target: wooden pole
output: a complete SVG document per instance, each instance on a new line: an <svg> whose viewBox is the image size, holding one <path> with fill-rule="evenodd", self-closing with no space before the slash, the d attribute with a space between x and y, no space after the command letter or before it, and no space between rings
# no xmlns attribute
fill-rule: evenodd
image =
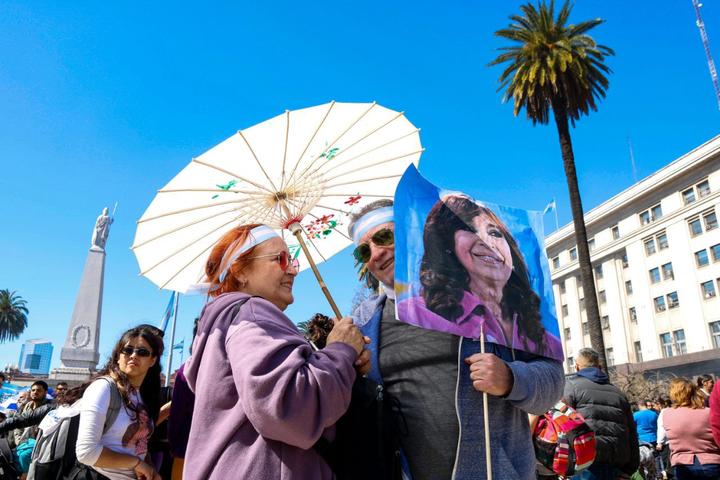
<svg viewBox="0 0 720 480"><path fill-rule="evenodd" d="M486 460L487 480L492 480L493 476L492 469L490 443L489 416L488 397L487 392L483 392L483 411L484 421L485 453ZM483 322L480 325L480 337L481 353L485 354L485 341L483 327Z"/></svg>

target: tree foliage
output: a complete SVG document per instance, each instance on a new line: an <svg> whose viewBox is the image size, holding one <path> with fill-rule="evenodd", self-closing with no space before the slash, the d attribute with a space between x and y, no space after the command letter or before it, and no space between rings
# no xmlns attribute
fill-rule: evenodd
<svg viewBox="0 0 720 480"><path fill-rule="evenodd" d="M7 290L0 290L0 343L15 340L21 335L27 326L27 318L29 311L27 307L27 302L14 292Z"/></svg>

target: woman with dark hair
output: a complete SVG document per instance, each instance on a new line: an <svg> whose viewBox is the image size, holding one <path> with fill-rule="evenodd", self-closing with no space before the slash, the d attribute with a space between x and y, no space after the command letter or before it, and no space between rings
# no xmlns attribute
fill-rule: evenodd
<svg viewBox="0 0 720 480"><path fill-rule="evenodd" d="M360 332L348 317L336 320L323 349L316 351L283 312L294 300L292 291L299 264L288 252L288 246L276 232L267 226L254 224L236 227L222 237L212 250L206 263L204 287L212 298L203 310L191 356L185 364L184 373L190 388L195 394L195 404L185 456L183 479L188 480L237 479L270 480L332 479L334 473L313 446L321 437L333 441L335 433L335 424L348 408L356 374L354 368L369 358L369 354L361 355L365 342Z"/></svg>
<svg viewBox="0 0 720 480"><path fill-rule="evenodd" d="M720 479L720 447L715 443L710 426L710 409L704 407L704 402L695 385L687 379L680 377L670 380L669 394L674 406L663 411L663 426L666 431L670 449L670 461L675 470L675 475L678 480L693 479Z"/></svg>
<svg viewBox="0 0 720 480"><path fill-rule="evenodd" d="M78 461L92 471L85 478L107 478L113 480L159 480L160 476L146 460L147 444L160 410L161 365L160 361L163 351L163 341L157 328L146 326L141 326L127 330L116 344L108 361L92 382L69 391L66 395L66 401L71 401L73 396L82 395L76 452ZM105 430L105 422L115 386L122 400L119 412L113 423Z"/></svg>
<svg viewBox="0 0 720 480"><path fill-rule="evenodd" d="M424 230L424 253L420 267L421 297L413 297L399 304L398 309L408 309L405 318L414 318L418 325L441 330L472 338L479 338L481 323L487 341L553 358L563 358L561 345L558 338L548 333L542 325L540 313L540 298L531 287L528 269L517 243L503 222L489 209L464 196L450 194L434 205L427 217Z"/></svg>
<svg viewBox="0 0 720 480"><path fill-rule="evenodd" d="M698 393L703 397L705 406L708 407L709 405L709 399L711 394L714 387L715 382L713 377L707 374L703 374L698 377L696 381L697 383Z"/></svg>

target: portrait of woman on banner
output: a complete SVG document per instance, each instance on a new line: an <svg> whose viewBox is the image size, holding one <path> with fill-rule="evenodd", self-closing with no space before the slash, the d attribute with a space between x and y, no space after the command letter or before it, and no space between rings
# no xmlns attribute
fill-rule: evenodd
<svg viewBox="0 0 720 480"><path fill-rule="evenodd" d="M561 343L557 337L546 330L541 319L541 298L532 288L529 271L518 244L502 220L491 210L462 195L448 195L434 205L425 219L423 238L424 251L419 270L420 291L398 303L398 315L404 321L426 328L443 331L471 338L479 338L481 323L486 341L552 358L563 358Z"/></svg>

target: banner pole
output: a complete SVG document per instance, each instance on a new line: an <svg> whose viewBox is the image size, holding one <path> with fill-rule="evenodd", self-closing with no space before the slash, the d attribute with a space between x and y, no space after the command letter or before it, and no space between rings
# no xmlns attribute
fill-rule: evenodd
<svg viewBox="0 0 720 480"><path fill-rule="evenodd" d="M176 292L175 299L173 317L172 327L171 328L170 349L168 357L168 363L166 367L166 372L165 387L169 386L170 382L170 377L173 357L174 343L176 324L178 309L179 298L180 294Z"/></svg>

